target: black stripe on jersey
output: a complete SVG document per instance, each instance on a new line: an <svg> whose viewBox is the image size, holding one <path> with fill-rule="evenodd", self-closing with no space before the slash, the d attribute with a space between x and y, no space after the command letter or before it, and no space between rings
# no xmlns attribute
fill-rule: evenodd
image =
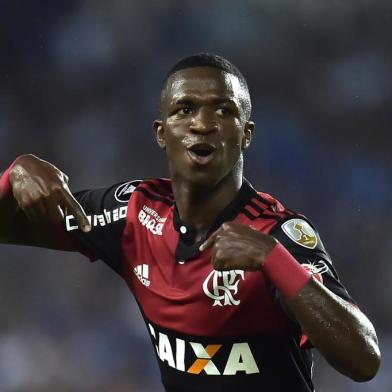
<svg viewBox="0 0 392 392"><path fill-rule="evenodd" d="M280 212L268 210L266 210L265 213L265 215L278 216L282 219L284 220L290 218L293 214L290 212L286 210Z"/></svg>
<svg viewBox="0 0 392 392"><path fill-rule="evenodd" d="M283 218L279 217L281 216L273 215L268 215L263 213L257 214L259 215L254 215L248 210L247 210L245 206L240 212L244 214L246 216L251 220L255 220L260 218L271 219L276 221L279 222L283 221Z"/></svg>
<svg viewBox="0 0 392 392"><path fill-rule="evenodd" d="M161 197L165 197L169 200L173 200L173 198L172 194L169 194L163 190L159 188L155 182L156 181L150 180L145 180L144 182L139 185L142 186L144 185L150 188L149 190L157 194L157 196Z"/></svg>
<svg viewBox="0 0 392 392"><path fill-rule="evenodd" d="M167 179L160 178L156 178L155 181L157 181L160 185L161 187L165 189L165 190L168 195L172 195L173 194L172 190L171 181Z"/></svg>
<svg viewBox="0 0 392 392"><path fill-rule="evenodd" d="M254 204L258 205L259 208L266 209L271 208L271 204L268 204L263 201L263 199L261 199L256 193L252 199ZM262 204L261 205L261 206L257 204L258 203ZM256 200L257 202L257 203L255 202Z"/></svg>
<svg viewBox="0 0 392 392"><path fill-rule="evenodd" d="M287 208L286 209L285 207L285 211L290 215L299 215L292 210Z"/></svg>
<svg viewBox="0 0 392 392"><path fill-rule="evenodd" d="M170 207L174 204L174 202L166 198L159 196L155 195L145 188L139 186L133 191L135 192L139 192L143 193L146 197L152 200L158 201L162 202Z"/></svg>
<svg viewBox="0 0 392 392"><path fill-rule="evenodd" d="M276 203L271 202L263 198L259 195L258 194L251 200L255 199L259 202L268 206L267 208L263 210L259 205L253 201L252 200L249 204L256 210L262 210L265 214L269 214L278 215L280 218L285 219L295 214L292 210L288 209L285 208L284 211L277 211L276 208ZM268 203L270 204L265 204Z"/></svg>
<svg viewBox="0 0 392 392"><path fill-rule="evenodd" d="M246 216L251 220L254 220L258 218L258 216L253 215L253 214L244 208L239 212L242 213Z"/></svg>
<svg viewBox="0 0 392 392"><path fill-rule="evenodd" d="M261 202L269 206L273 206L277 204L276 203L265 198L260 195L261 194L256 193L256 195L254 197Z"/></svg>
<svg viewBox="0 0 392 392"><path fill-rule="evenodd" d="M263 213L264 212L266 208L263 208L259 205L254 202L253 199L251 200L247 203L249 205L254 209L260 213Z"/></svg>
<svg viewBox="0 0 392 392"><path fill-rule="evenodd" d="M271 210L271 207L275 206L275 204L271 204L268 208L263 208L252 200L255 198L253 198L242 208L241 212L245 214L249 219L254 220L259 218L272 219L278 221L276 222L281 222L289 217L294 214L289 210L285 210L280 212ZM252 208L259 213L255 215L245 207L248 206ZM257 198L256 199L257 201L261 201Z"/></svg>

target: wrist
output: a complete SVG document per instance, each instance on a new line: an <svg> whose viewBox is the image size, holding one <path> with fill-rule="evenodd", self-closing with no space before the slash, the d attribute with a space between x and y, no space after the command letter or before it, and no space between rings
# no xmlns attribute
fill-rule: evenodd
<svg viewBox="0 0 392 392"><path fill-rule="evenodd" d="M260 239L254 242L255 247L250 247L251 252L250 254L252 261L252 270L262 270L262 266L263 262L261 264L259 260L265 260L268 256L273 250L279 242L275 237L257 232L258 236L260 236Z"/></svg>
<svg viewBox="0 0 392 392"><path fill-rule="evenodd" d="M0 198L2 198L8 196L11 192L11 185L9 179L9 173L11 169L11 167L9 167L2 175L0 179Z"/></svg>
<svg viewBox="0 0 392 392"><path fill-rule="evenodd" d="M310 272L301 266L298 262L288 251L283 245L278 242L269 253L261 265L262 270L283 296L287 299L294 297L308 283L312 276Z"/></svg>
<svg viewBox="0 0 392 392"><path fill-rule="evenodd" d="M13 162L3 173L1 176L0 181L0 198L4 198L12 194L12 187L10 179L10 174L13 167L16 164L19 157L13 161Z"/></svg>

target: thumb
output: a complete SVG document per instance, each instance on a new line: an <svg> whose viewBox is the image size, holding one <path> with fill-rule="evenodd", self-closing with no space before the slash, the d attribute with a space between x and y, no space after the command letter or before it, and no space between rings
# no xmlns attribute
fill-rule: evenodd
<svg viewBox="0 0 392 392"><path fill-rule="evenodd" d="M214 244L216 238L220 230L220 227L219 229L212 233L211 236L202 243L199 248L200 252L202 252Z"/></svg>

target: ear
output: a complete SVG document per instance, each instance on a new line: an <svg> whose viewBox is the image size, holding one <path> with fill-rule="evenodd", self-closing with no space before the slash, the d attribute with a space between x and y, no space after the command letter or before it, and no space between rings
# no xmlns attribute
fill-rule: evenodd
<svg viewBox="0 0 392 392"><path fill-rule="evenodd" d="M160 148L164 149L166 148L166 144L164 134L164 132L162 120L155 120L153 124L154 129L157 142Z"/></svg>
<svg viewBox="0 0 392 392"><path fill-rule="evenodd" d="M255 129L255 125L253 121L247 121L244 128L244 133L242 138L241 147L242 151L246 150L249 146L251 143L252 139Z"/></svg>

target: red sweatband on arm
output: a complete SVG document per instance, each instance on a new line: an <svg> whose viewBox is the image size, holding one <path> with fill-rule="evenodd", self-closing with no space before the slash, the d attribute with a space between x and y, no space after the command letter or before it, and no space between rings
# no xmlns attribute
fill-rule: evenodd
<svg viewBox="0 0 392 392"><path fill-rule="evenodd" d="M13 165L11 165L2 175L0 179L0 199L5 197L9 195L10 194L12 190L11 185L9 179L9 173Z"/></svg>
<svg viewBox="0 0 392 392"><path fill-rule="evenodd" d="M282 244L278 243L268 255L262 264L262 270L285 298L288 299L295 296L308 282L312 276L311 272L302 267L298 262L288 251Z"/></svg>

